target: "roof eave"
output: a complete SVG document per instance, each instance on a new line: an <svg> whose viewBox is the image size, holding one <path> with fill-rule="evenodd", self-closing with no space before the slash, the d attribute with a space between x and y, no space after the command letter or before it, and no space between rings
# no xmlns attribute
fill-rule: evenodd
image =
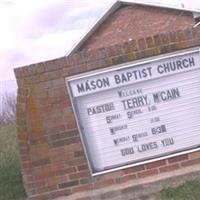
<svg viewBox="0 0 200 200"><path fill-rule="evenodd" d="M132 5L136 4L141 5L150 6L154 7L171 9L184 11L189 12L196 13L200 13L200 10L190 9L179 7L164 6L160 4L145 3L143 2L127 0L126 1L120 0L116 0L116 2L111 5L103 14L102 17L95 22L91 27L87 33L83 35L80 39L71 49L66 55L67 56L69 55L77 52L87 40L98 28L109 16L113 13L122 5Z"/></svg>
<svg viewBox="0 0 200 200"><path fill-rule="evenodd" d="M158 3L154 4L154 3L141 2L139 1L127 0L123 1L125 0L120 0L118 1L122 3L120 4L127 5L135 4L142 5L156 7L162 8L166 8L171 9L184 11L191 12L195 12L200 13L200 10L196 9L193 9L182 7L165 5Z"/></svg>
<svg viewBox="0 0 200 200"><path fill-rule="evenodd" d="M95 22L91 27L87 33L83 35L80 39L72 48L68 53L67 55L68 55L72 54L77 52L75 51L78 51L85 42L98 28L109 16L121 6L122 2L121 1L117 1L113 4L112 2L112 5L103 13L102 17Z"/></svg>

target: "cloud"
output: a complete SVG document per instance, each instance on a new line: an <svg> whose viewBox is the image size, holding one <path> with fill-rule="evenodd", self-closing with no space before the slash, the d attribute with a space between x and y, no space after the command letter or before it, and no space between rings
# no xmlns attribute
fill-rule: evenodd
<svg viewBox="0 0 200 200"><path fill-rule="evenodd" d="M1 60L3 60L3 68L1 65L1 79L7 80L8 79L14 79L13 68L16 67L51 59L65 55L79 39L83 34L87 32L89 28L106 10L113 0L70 0L36 0L32 1L28 0L11 0L7 1L5 0L0 2L0 22L1 26L0 37L0 52ZM186 6L190 6L192 5L196 7L199 6L199 1L183 0ZM166 1L162 0L146 0L146 2L156 3L166 3ZM175 5L180 1L177 0L168 0L167 3Z"/></svg>
<svg viewBox="0 0 200 200"><path fill-rule="evenodd" d="M96 20L106 8L110 1L90 1L86 0L78 1L52 1L48 0L38 1L33 1L18 0L14 1L4 1L0 8L0 22L2 31L0 33L0 41L1 45L0 53L1 59L4 64L1 68L2 73L1 80L14 79L13 68L19 66L25 65L51 59L65 55L71 48Z"/></svg>
<svg viewBox="0 0 200 200"><path fill-rule="evenodd" d="M64 30L62 31L79 28L77 29L83 28L87 28L88 23L81 23L81 19L82 20L90 19L87 21L91 21L97 18L102 12L108 4L109 0L106 4L96 0L95 4L85 0L79 1L45 1L41 4L35 3L29 4L30 1L27 1L23 3L17 3L7 6L3 6L0 14L4 19L6 23L4 25L17 34L20 34L21 37L39 37L42 35L59 31Z"/></svg>
<svg viewBox="0 0 200 200"><path fill-rule="evenodd" d="M2 74L1 80L7 80L14 79L14 74L12 69L17 67L39 62L59 57L64 56L70 48L74 45L81 35L85 33L85 30L79 29L81 30L73 30L69 31L59 32L52 34L45 35L39 38L35 39L25 39L21 40L22 44L16 47L17 48L7 50L3 52L1 52L1 60L3 64L1 68Z"/></svg>
<svg viewBox="0 0 200 200"><path fill-rule="evenodd" d="M1 76L1 81L6 80L14 79L13 68L51 59L65 55L86 31L91 24L96 20L108 4L105 5L99 2L95 4L88 1L75 1L71 2L67 1L50 1L44 0L43 3L29 3L29 1L17 0L19 1L4 2L3 6L0 6L0 23L2 27L2 31L0 33L0 44L1 42L0 51L1 63L3 63L0 70Z"/></svg>

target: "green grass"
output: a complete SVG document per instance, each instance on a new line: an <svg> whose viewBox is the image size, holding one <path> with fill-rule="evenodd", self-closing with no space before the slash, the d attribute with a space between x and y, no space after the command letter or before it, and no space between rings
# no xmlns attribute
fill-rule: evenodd
<svg viewBox="0 0 200 200"><path fill-rule="evenodd" d="M4 127L0 128L0 200L24 200L26 196L25 193L23 185L22 180L20 169L19 157L17 149L17 145L16 128L13 126L6 126L8 127Z"/></svg>
<svg viewBox="0 0 200 200"><path fill-rule="evenodd" d="M25 200L26 197L23 185L22 180L20 169L19 157L17 149L17 145L16 128L13 126L8 126L0 129L0 200ZM168 188L161 191L160 193L156 194L154 199L161 200L200 200L200 182L196 182L188 182L176 188ZM153 199L148 197L144 197L143 199Z"/></svg>
<svg viewBox="0 0 200 200"><path fill-rule="evenodd" d="M200 200L200 182L197 182L193 181L191 182L187 182L184 184L176 188L168 188L161 191L160 196L162 200Z"/></svg>

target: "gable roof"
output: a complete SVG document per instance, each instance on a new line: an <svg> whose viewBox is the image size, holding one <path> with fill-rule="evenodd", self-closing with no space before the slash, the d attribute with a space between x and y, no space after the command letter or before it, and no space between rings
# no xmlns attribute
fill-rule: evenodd
<svg viewBox="0 0 200 200"><path fill-rule="evenodd" d="M105 13L103 13L102 17L95 22L94 24L84 36L80 38L80 39L72 48L67 54L68 55L75 53L79 50L82 46L89 38L109 16L113 14L116 10L122 6L127 5L127 6L134 5L141 5L154 7L171 9L176 10L184 11L193 13L193 17L196 18L196 17L200 17L200 10L196 9L185 8L183 4L180 4L181 7L169 6L157 3L157 4L134 1L135 0L116 0L108 9Z"/></svg>

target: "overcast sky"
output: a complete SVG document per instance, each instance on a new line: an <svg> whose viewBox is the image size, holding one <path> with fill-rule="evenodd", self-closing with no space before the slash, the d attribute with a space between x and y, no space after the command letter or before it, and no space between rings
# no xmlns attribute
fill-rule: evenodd
<svg viewBox="0 0 200 200"><path fill-rule="evenodd" d="M0 0L0 22L1 26L0 33L0 80L14 80L13 68L16 67L60 57L66 54L84 33L86 33L94 22L106 11L113 1L111 0ZM149 2L169 4L176 6L180 5L180 2L184 3L186 7L200 8L200 4L199 0L181 0L183 1L175 0L142 0L145 2ZM3 88L1 83L0 90Z"/></svg>

